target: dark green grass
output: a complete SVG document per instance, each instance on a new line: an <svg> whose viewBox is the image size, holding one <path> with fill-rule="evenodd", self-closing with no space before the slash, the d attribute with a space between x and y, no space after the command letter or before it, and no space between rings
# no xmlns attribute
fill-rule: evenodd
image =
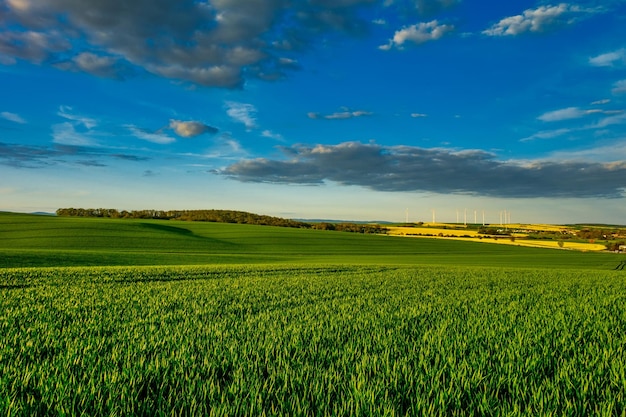
<svg viewBox="0 0 626 417"><path fill-rule="evenodd" d="M389 416L557 416L623 416L626 412L626 275L616 271L465 267L297 266L248 266L0 269L0 386L0 415L21 416L47 415L140 416L193 415L236 416L286 415Z"/></svg>
<svg viewBox="0 0 626 417"><path fill-rule="evenodd" d="M552 250L440 239L406 238L367 235L339 232L231 224L147 220L125 220L57 217L4 213L0 213L0 267L140 265L303 263L317 264L330 263L360 264L463 265L614 269L625 257L607 253L585 253L563 250Z"/></svg>

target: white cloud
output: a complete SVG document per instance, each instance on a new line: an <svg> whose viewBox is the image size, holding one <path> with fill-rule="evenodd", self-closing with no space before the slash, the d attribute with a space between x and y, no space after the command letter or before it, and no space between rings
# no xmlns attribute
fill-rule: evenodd
<svg viewBox="0 0 626 417"><path fill-rule="evenodd" d="M626 78L625 80L621 80L614 83L612 91L613 94L622 94L626 93Z"/></svg>
<svg viewBox="0 0 626 417"><path fill-rule="evenodd" d="M91 129L97 125L97 121L94 119L82 116L79 116L71 113L73 110L73 108L68 106L60 106L57 115L58 115L68 120L84 125L87 129Z"/></svg>
<svg viewBox="0 0 626 417"><path fill-rule="evenodd" d="M271 139L280 140L282 141L283 139L282 135L275 133L269 130L265 130L260 134L264 137L271 138Z"/></svg>
<svg viewBox="0 0 626 417"><path fill-rule="evenodd" d="M430 41L437 40L444 36L445 34L454 30L454 26L452 25L441 24L436 20L424 23L424 22L406 27L403 28L395 32L394 36L387 44L379 46L379 49L384 50L389 50L395 47L402 50L404 44L408 42L417 45Z"/></svg>
<svg viewBox="0 0 626 417"><path fill-rule="evenodd" d="M137 127L129 124L124 126L129 129L134 136L140 139L159 144L167 144L172 143L176 141L176 139L164 134L157 132L151 132Z"/></svg>
<svg viewBox="0 0 626 417"><path fill-rule="evenodd" d="M601 105L610 103L612 101L609 99L600 99L602 100L598 100L591 103L591 105Z"/></svg>
<svg viewBox="0 0 626 417"><path fill-rule="evenodd" d="M626 64L626 49L624 48L618 50L606 53L593 57L589 58L589 64L593 66L604 67L611 67L615 66L619 64Z"/></svg>
<svg viewBox="0 0 626 417"><path fill-rule="evenodd" d="M26 122L27 121L17 114L9 112L0 112L0 117L6 120L21 124L25 124Z"/></svg>
<svg viewBox="0 0 626 417"><path fill-rule="evenodd" d="M247 130L251 130L257 127L256 122L256 115L257 109L251 104L229 101L225 103L226 109L227 114L233 119L238 122L244 124Z"/></svg>
<svg viewBox="0 0 626 417"><path fill-rule="evenodd" d="M488 29L484 30L482 33L489 36L497 36L518 35L527 32L541 32L558 25L567 24L571 24L577 21L576 16L584 14L591 14L597 11L592 10L583 9L578 6L563 3L553 6L554 5L541 6L535 9L526 9L523 14L507 17L501 20Z"/></svg>
<svg viewBox="0 0 626 417"><path fill-rule="evenodd" d="M596 123L588 127L593 129L604 128L610 126L626 124L626 113L622 112L604 118L600 120Z"/></svg>
<svg viewBox="0 0 626 417"><path fill-rule="evenodd" d="M541 131L534 134L528 137L521 139L520 142L527 142L532 141L538 139L551 139L571 132L573 129L561 128L563 129L547 130Z"/></svg>
<svg viewBox="0 0 626 417"><path fill-rule="evenodd" d="M570 107L545 113L538 117L539 120L546 122L550 122L567 120L576 119L582 118L588 115L595 114L607 114L620 113L623 111L617 110L586 109L582 109L577 107ZM598 102L596 103L602 104L602 102Z"/></svg>
<svg viewBox="0 0 626 417"><path fill-rule="evenodd" d="M72 123L68 122L63 122L52 126L52 132L53 142L57 144L76 146L94 146L98 144L88 136L88 133L81 133L77 131Z"/></svg>
<svg viewBox="0 0 626 417"><path fill-rule="evenodd" d="M564 120L574 119L583 117L589 113L589 111L583 110L577 107L570 107L545 113L538 117L538 119L547 122L559 121Z"/></svg>
<svg viewBox="0 0 626 417"><path fill-rule="evenodd" d="M412 112L411 117L416 118L423 118L428 116L427 114L419 113L413 113Z"/></svg>

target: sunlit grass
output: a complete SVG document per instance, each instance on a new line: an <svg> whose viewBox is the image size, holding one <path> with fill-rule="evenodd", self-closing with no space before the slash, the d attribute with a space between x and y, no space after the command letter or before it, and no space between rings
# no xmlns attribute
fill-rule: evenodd
<svg viewBox="0 0 626 417"><path fill-rule="evenodd" d="M453 267L378 267L258 265L254 266L186 267L50 268L0 270L0 415L390 415L623 415L626 411L626 320L622 302L626 297L626 276L621 272Z"/></svg>

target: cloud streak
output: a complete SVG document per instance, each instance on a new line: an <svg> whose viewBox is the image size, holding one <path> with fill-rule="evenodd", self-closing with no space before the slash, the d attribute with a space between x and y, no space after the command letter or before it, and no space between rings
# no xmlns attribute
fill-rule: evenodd
<svg viewBox="0 0 626 417"><path fill-rule="evenodd" d="M4 111L6 112L0 112L0 118L2 118L9 121L20 124L27 124L26 120L17 114Z"/></svg>
<svg viewBox="0 0 626 417"><path fill-rule="evenodd" d="M374 114L371 112L362 110L352 111L348 109L341 110L343 111L327 114L322 114L315 112L310 112L306 115L312 119L340 120L369 116Z"/></svg>
<svg viewBox="0 0 626 417"><path fill-rule="evenodd" d="M155 132L140 128L132 124L128 124L124 126L130 131L132 135L139 139L158 144L169 144L177 141L176 139L159 131Z"/></svg>
<svg viewBox="0 0 626 417"><path fill-rule="evenodd" d="M256 114L257 110L255 106L251 104L229 101L225 103L227 115L231 117L234 120L245 125L246 129L249 130L255 129L257 126Z"/></svg>
<svg viewBox="0 0 626 417"><path fill-rule="evenodd" d="M589 58L589 64L593 66L602 67L614 67L622 64L626 64L626 47L618 50L606 53L593 57Z"/></svg>
<svg viewBox="0 0 626 417"><path fill-rule="evenodd" d="M615 82L613 85L612 92L614 95L626 94L626 79Z"/></svg>
<svg viewBox="0 0 626 417"><path fill-rule="evenodd" d="M547 112L539 116L538 119L545 122L550 122L561 121L566 120L577 119L581 118L590 114L599 113L603 111L595 109L590 110L586 110L575 107L566 108L553 111Z"/></svg>
<svg viewBox="0 0 626 417"><path fill-rule="evenodd" d="M107 165L97 159L103 158L108 159L113 159L137 162L146 161L150 159L149 157L118 153L110 154L101 149L84 146L78 146L70 144L64 144L58 143L53 146L36 146L6 143L0 142L0 164L16 168L42 168L55 165L69 163L74 163L78 165L100 167Z"/></svg>
<svg viewBox="0 0 626 417"><path fill-rule="evenodd" d="M353 142L347 142L336 145L294 146L281 148L288 160L257 159L243 160L216 172L220 175L244 182L321 185L328 181L344 185L362 186L377 191L431 192L443 194L461 194L511 198L557 197L614 198L623 196L626 185L626 162L601 163L572 161L548 161L522 162L498 160L494 154L480 150L457 151L446 149L429 149L407 146L386 146Z"/></svg>

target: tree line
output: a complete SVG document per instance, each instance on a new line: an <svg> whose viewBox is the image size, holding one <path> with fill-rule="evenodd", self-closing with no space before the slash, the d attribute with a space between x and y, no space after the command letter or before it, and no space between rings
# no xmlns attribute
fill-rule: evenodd
<svg viewBox="0 0 626 417"><path fill-rule="evenodd" d="M387 232L387 229L375 224L360 224L348 222L336 223L325 222L311 223L271 216L256 214L242 211L213 209L207 210L134 210L130 211L104 208L59 208L56 212L57 216L126 219L145 219L191 221L246 224L324 230L331 230L360 233L377 234Z"/></svg>

